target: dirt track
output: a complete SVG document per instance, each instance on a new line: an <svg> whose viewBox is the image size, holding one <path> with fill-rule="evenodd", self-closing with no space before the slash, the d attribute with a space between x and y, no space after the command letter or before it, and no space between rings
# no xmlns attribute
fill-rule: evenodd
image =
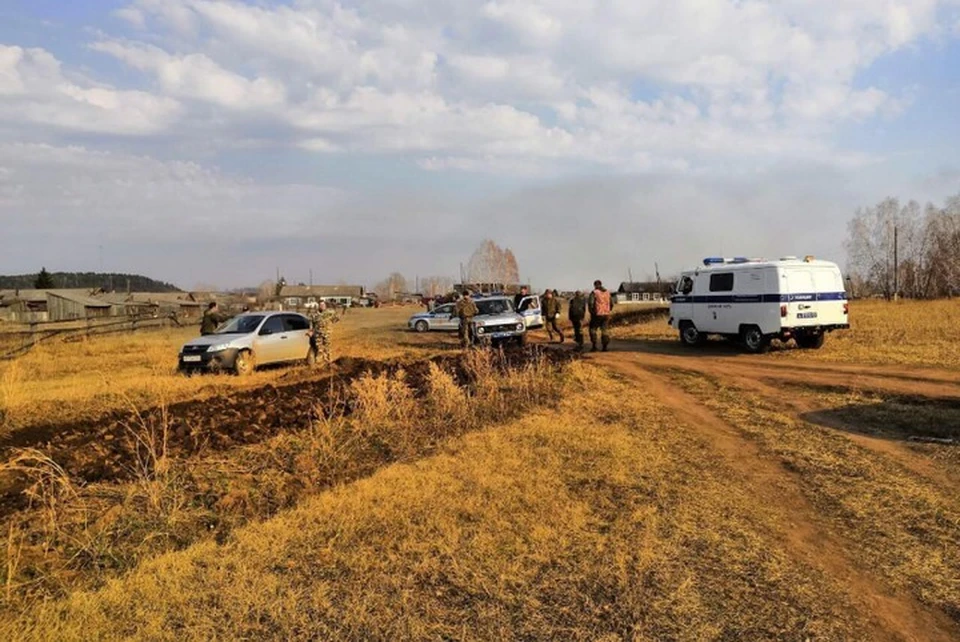
<svg viewBox="0 0 960 642"><path fill-rule="evenodd" d="M810 421L938 487L946 495L960 496L960 478L933 451L920 449L904 440L911 435L891 433L852 412L839 416L819 392L867 393L910 403L932 404L952 412L947 417L960 417L960 371L900 367L840 365L789 358L777 354L753 356L740 353L734 346L716 343L694 352L670 341L615 341L609 353L591 354L588 359L611 370L657 398L725 458L737 478L768 505L780 508L785 544L799 559L842 581L874 617L873 639L910 640L960 640L957 613L925 604L912 592L895 587L855 553L858 543L846 536L837 516L821 509L823 502L777 452L710 408L699 395L692 394L677 380L684 377L697 381L718 381L790 416L793 420ZM960 445L939 445L932 448L948 451L950 463ZM942 427L951 436L958 436L960 425Z"/></svg>

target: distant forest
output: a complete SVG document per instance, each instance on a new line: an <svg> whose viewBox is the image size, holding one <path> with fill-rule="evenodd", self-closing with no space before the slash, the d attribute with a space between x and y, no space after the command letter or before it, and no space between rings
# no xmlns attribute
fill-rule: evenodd
<svg viewBox="0 0 960 642"><path fill-rule="evenodd" d="M54 287L63 289L80 288L96 289L101 288L108 291L154 292L153 293L180 291L177 287L171 284L158 281L141 275L113 273L94 273L50 272ZM0 289L33 289L37 281L38 273L8 276L0 274Z"/></svg>

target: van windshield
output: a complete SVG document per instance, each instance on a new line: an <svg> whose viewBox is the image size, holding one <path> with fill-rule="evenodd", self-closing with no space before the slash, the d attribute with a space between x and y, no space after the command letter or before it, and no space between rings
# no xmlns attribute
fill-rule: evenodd
<svg viewBox="0 0 960 642"><path fill-rule="evenodd" d="M216 330L216 334L248 334L254 332L265 317L262 315L250 315L235 317Z"/></svg>

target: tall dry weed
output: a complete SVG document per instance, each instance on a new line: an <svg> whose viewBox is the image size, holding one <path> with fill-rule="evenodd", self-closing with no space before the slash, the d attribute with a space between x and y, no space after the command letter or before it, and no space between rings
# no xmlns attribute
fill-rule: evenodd
<svg viewBox="0 0 960 642"><path fill-rule="evenodd" d="M428 365L428 372L426 380L426 395L427 419L435 434L440 435L460 432L470 428L472 424L472 414L465 390L458 385L453 376L432 362Z"/></svg>
<svg viewBox="0 0 960 642"><path fill-rule="evenodd" d="M28 402L28 396L24 387L24 372L19 360L14 360L7 365L0 376L0 431L16 427L19 410Z"/></svg>

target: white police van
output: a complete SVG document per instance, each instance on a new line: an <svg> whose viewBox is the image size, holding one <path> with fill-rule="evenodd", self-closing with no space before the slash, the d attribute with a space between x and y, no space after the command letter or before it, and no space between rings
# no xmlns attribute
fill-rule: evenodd
<svg viewBox="0 0 960 642"><path fill-rule="evenodd" d="M766 350L772 339L788 340L793 338L800 348L817 349L823 345L825 334L833 330L849 328L847 296L839 267L833 262L818 260L811 256L800 259L790 256L774 261L743 258L706 258L700 268L682 273L671 300L669 324L678 330L681 342L689 346L701 345L710 334L739 339L750 352L758 353Z"/></svg>

